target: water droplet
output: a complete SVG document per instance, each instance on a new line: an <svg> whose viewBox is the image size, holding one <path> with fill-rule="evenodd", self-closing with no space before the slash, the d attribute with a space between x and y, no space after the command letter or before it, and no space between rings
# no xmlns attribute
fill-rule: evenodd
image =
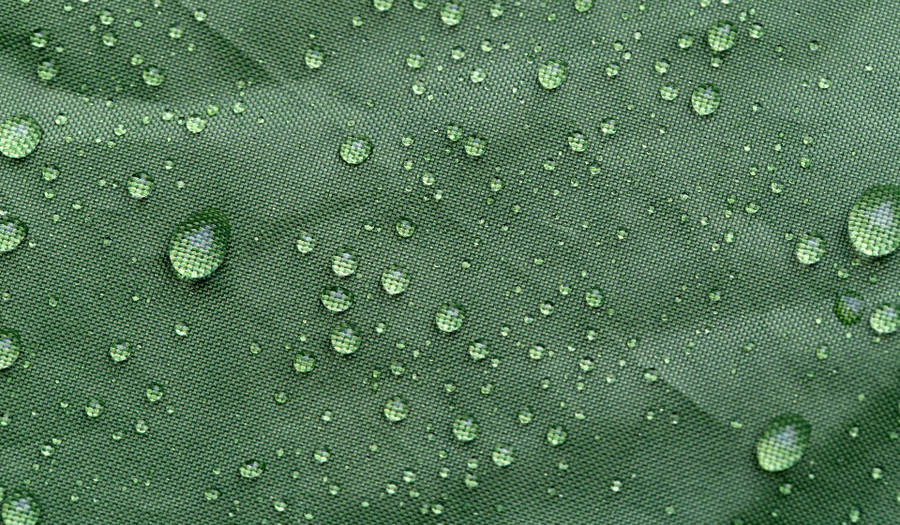
<svg viewBox="0 0 900 525"><path fill-rule="evenodd" d="M130 343L126 342L119 342L112 345L109 350L109 354L113 361L118 363L124 361L130 357L132 352Z"/></svg>
<svg viewBox="0 0 900 525"><path fill-rule="evenodd" d="M547 436L547 441L553 446L558 446L563 444L566 440L567 436L567 432L563 427L559 426L553 426L548 429Z"/></svg>
<svg viewBox="0 0 900 525"><path fill-rule="evenodd" d="M720 104L720 97L718 89L710 84L703 84L694 89L691 100L693 108L697 114L702 116L709 115L716 111Z"/></svg>
<svg viewBox="0 0 900 525"><path fill-rule="evenodd" d="M592 308L599 308L603 306L605 297L602 291L598 287L590 290L586 293L585 298L587 305Z"/></svg>
<svg viewBox="0 0 900 525"><path fill-rule="evenodd" d="M733 47L736 37L734 26L731 22L725 21L721 21L710 27L707 33L708 44L713 51L719 52L723 52Z"/></svg>
<svg viewBox="0 0 900 525"><path fill-rule="evenodd" d="M202 132L205 128L207 124L207 119L199 114L194 114L189 117L185 120L185 125L188 131L195 134Z"/></svg>
<svg viewBox="0 0 900 525"><path fill-rule="evenodd" d="M373 0L373 5L376 10L381 11L385 11L389 10L392 6L394 0Z"/></svg>
<svg viewBox="0 0 900 525"><path fill-rule="evenodd" d="M883 304L873 310L869 320L870 326L876 333L884 335L896 332L900 326L900 305L894 304Z"/></svg>
<svg viewBox="0 0 900 525"><path fill-rule="evenodd" d="M779 472L790 468L799 462L809 444L811 432L811 426L805 419L798 415L786 414L774 418L765 428L757 443L757 459L760 466L763 470L771 472Z"/></svg>
<svg viewBox="0 0 900 525"><path fill-rule="evenodd" d="M476 361L481 360L487 357L488 353L488 348L485 342L481 340L477 340L470 344L468 348L468 352L471 358Z"/></svg>
<svg viewBox="0 0 900 525"><path fill-rule="evenodd" d="M135 199L143 199L149 196L153 187L153 180L147 173L137 173L129 178L127 185L128 194Z"/></svg>
<svg viewBox="0 0 900 525"><path fill-rule="evenodd" d="M58 73L58 69L55 64L52 60L44 60L38 65L36 70L39 79L45 81L49 81L54 79Z"/></svg>
<svg viewBox="0 0 900 525"><path fill-rule="evenodd" d="M4 525L36 525L40 517L40 507L32 497L23 493L16 492L11 494L4 502L0 508L0 517L2 517Z"/></svg>
<svg viewBox="0 0 900 525"><path fill-rule="evenodd" d="M404 420L407 416L409 412L409 408L406 402L401 397L395 397L388 400L385 404L383 411L386 418L392 422L398 422Z"/></svg>
<svg viewBox="0 0 900 525"><path fill-rule="evenodd" d="M0 152L5 156L16 159L25 157L32 153L41 140L43 133L42 129L35 120L27 116L12 116L3 121L0 125Z"/></svg>
<svg viewBox="0 0 900 525"><path fill-rule="evenodd" d="M835 315L840 322L846 325L851 325L855 324L861 320L864 309L864 302L862 298L858 293L851 291L844 291L835 294L834 311Z"/></svg>
<svg viewBox="0 0 900 525"><path fill-rule="evenodd" d="M312 70L318 69L322 66L323 62L323 55L321 51L315 48L311 48L306 51L305 58L305 63L308 68Z"/></svg>
<svg viewBox="0 0 900 525"><path fill-rule="evenodd" d="M395 229L398 235L403 238L407 238L411 237L414 233L416 229L415 224L411 220L407 218L402 217L395 223Z"/></svg>
<svg viewBox="0 0 900 525"><path fill-rule="evenodd" d="M11 251L18 247L27 235L28 229L25 223L15 217L8 215L3 215L0 211L0 254Z"/></svg>
<svg viewBox="0 0 900 525"><path fill-rule="evenodd" d="M448 26L453 26L458 25L461 21L463 12L462 7L458 2L448 1L441 7L440 16L443 23Z"/></svg>
<svg viewBox="0 0 900 525"><path fill-rule="evenodd" d="M161 85L165 78L164 72L157 67L149 67L142 72L142 77L146 85L153 87Z"/></svg>
<svg viewBox="0 0 900 525"><path fill-rule="evenodd" d="M866 256L879 257L887 255L895 251L900 245L900 185L883 185L869 188L856 201L849 214L848 221L848 230L850 239L855 249Z"/></svg>
<svg viewBox="0 0 900 525"><path fill-rule="evenodd" d="M85 414L90 418L94 418L99 417L103 409L103 407L99 400L94 399L89 401L85 408Z"/></svg>
<svg viewBox="0 0 900 525"><path fill-rule="evenodd" d="M479 157L483 155L485 151L486 144L484 139L475 135L467 137L464 147L466 154L472 157Z"/></svg>
<svg viewBox="0 0 900 525"><path fill-rule="evenodd" d="M149 402L155 403L161 400L163 396L163 391L161 386L157 384L153 384L146 389L146 395Z"/></svg>
<svg viewBox="0 0 900 525"><path fill-rule="evenodd" d="M260 477L264 471L264 466L261 462L257 461L249 461L242 464L239 468L239 472L242 477L248 479L255 479Z"/></svg>
<svg viewBox="0 0 900 525"><path fill-rule="evenodd" d="M420 53L416 52L411 52L407 57L406 62L408 67L412 69L417 69L421 68L424 62L424 57Z"/></svg>
<svg viewBox="0 0 900 525"><path fill-rule="evenodd" d="M498 444L492 453L492 460L497 466L504 467L511 465L513 461L513 450L511 446L507 444Z"/></svg>
<svg viewBox="0 0 900 525"><path fill-rule="evenodd" d="M10 329L0 329L0 370L6 369L12 366L17 359L20 353L20 339L17 331Z"/></svg>
<svg viewBox="0 0 900 525"><path fill-rule="evenodd" d="M48 42L48 38L46 32L40 29L33 32L30 36L30 41L32 46L36 48L45 48Z"/></svg>
<svg viewBox="0 0 900 525"><path fill-rule="evenodd" d="M351 293L345 290L335 287L331 287L323 291L321 297L321 301L323 305L328 310L336 313L343 312L350 308L353 302L353 297Z"/></svg>
<svg viewBox="0 0 900 525"><path fill-rule="evenodd" d="M684 33L680 35L677 42L679 47L682 49L687 49L691 47L694 41L694 37L688 33Z"/></svg>
<svg viewBox="0 0 900 525"><path fill-rule="evenodd" d="M479 431L479 424L470 416L464 415L458 417L454 422L452 428L454 436L460 441L467 442L474 440L477 436Z"/></svg>
<svg viewBox="0 0 900 525"><path fill-rule="evenodd" d="M358 350L361 344L361 338L358 334L357 330L351 325L347 323L343 323L332 330L330 337L331 344L333 349L340 354L346 355L351 354Z"/></svg>
<svg viewBox="0 0 900 525"><path fill-rule="evenodd" d="M194 213L178 226L169 241L169 260L178 277L182 279L194 280L208 278L224 261L227 251L231 233L229 220L221 211L215 208L207 208Z"/></svg>
<svg viewBox="0 0 900 525"><path fill-rule="evenodd" d="M574 0L574 7L576 11L581 12L585 12L589 10L592 6L593 0Z"/></svg>
<svg viewBox="0 0 900 525"><path fill-rule="evenodd" d="M659 92L662 99L668 101L672 101L677 97L678 93L678 88L672 84L666 84L661 87Z"/></svg>
<svg viewBox="0 0 900 525"><path fill-rule="evenodd" d="M806 265L811 265L819 262L825 253L824 241L819 237L813 235L803 234L799 239L795 247L795 256L800 263Z"/></svg>
<svg viewBox="0 0 900 525"><path fill-rule="evenodd" d="M462 326L464 318L464 313L460 307L451 303L444 303L437 311L435 315L435 322L439 330L449 333L459 330Z"/></svg>
<svg viewBox="0 0 900 525"><path fill-rule="evenodd" d="M551 60L543 63L539 68L538 73L538 79L541 86L548 90L552 90L561 86L567 78L567 65L563 62L556 60Z"/></svg>
<svg viewBox="0 0 900 525"><path fill-rule="evenodd" d="M373 149L371 141L367 138L362 136L347 136L340 147L340 155L343 161L350 165L356 165L361 163L369 157Z"/></svg>
<svg viewBox="0 0 900 525"><path fill-rule="evenodd" d="M568 136L568 144L571 150L575 152L581 152L585 151L586 147L586 140L584 135L580 132L574 132Z"/></svg>
<svg viewBox="0 0 900 525"><path fill-rule="evenodd" d="M357 258L349 252L345 251L337 254L332 257L332 269L335 274L340 277L346 277L352 275L356 270L358 266Z"/></svg>
<svg viewBox="0 0 900 525"><path fill-rule="evenodd" d="M314 370L316 360L314 355L307 353L296 354L294 361L294 369L299 374L305 374Z"/></svg>
<svg viewBox="0 0 900 525"><path fill-rule="evenodd" d="M396 295L406 291L410 281L407 271L399 267L393 267L384 271L381 277L381 283L385 291L391 295Z"/></svg>
<svg viewBox="0 0 900 525"><path fill-rule="evenodd" d="M302 254L306 254L311 253L315 246L315 240L309 233L305 232L301 232L296 242L296 246L298 251Z"/></svg>
<svg viewBox="0 0 900 525"><path fill-rule="evenodd" d="M750 37L754 39L761 39L764 35L764 29L762 25L757 23L752 23L748 31Z"/></svg>

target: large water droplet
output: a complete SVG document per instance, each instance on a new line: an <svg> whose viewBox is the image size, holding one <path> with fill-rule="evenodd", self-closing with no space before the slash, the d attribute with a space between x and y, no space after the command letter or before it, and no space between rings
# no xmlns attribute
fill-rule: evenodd
<svg viewBox="0 0 900 525"><path fill-rule="evenodd" d="M385 270L381 277L381 282L384 289L389 295L396 295L406 291L410 281L407 271L402 268L398 267L392 267L391 269Z"/></svg>
<svg viewBox="0 0 900 525"><path fill-rule="evenodd" d="M373 148L371 141L367 137L359 136L348 136L341 144L339 151L343 161L350 165L356 165L365 161L370 155Z"/></svg>
<svg viewBox="0 0 900 525"><path fill-rule="evenodd" d="M444 24L448 26L455 26L461 22L463 12L462 7L458 2L452 1L447 1L442 7L440 13L441 19Z"/></svg>
<svg viewBox="0 0 900 525"><path fill-rule="evenodd" d="M858 293L851 291L842 291L835 294L834 311L835 315L840 322L846 325L851 325L855 324L861 320L864 309L864 302L862 298Z"/></svg>
<svg viewBox="0 0 900 525"><path fill-rule="evenodd" d="M207 208L194 213L178 226L169 241L169 257L172 267L180 278L191 280L208 278L224 261L227 251L231 233L230 224L226 216L219 210L215 208Z"/></svg>
<svg viewBox="0 0 900 525"><path fill-rule="evenodd" d="M896 332L900 326L900 305L894 304L883 304L873 310L869 320L871 328L878 334L890 334Z"/></svg>
<svg viewBox="0 0 900 525"><path fill-rule="evenodd" d="M345 323L338 326L332 330L330 337L332 348L337 352L344 355L351 354L358 350L361 344L361 338L358 334L358 332L351 324Z"/></svg>
<svg viewBox="0 0 900 525"><path fill-rule="evenodd" d="M14 330L0 328L0 370L8 368L14 364L20 353L20 340L18 332Z"/></svg>
<svg viewBox="0 0 900 525"><path fill-rule="evenodd" d="M332 257L332 269L335 274L340 277L346 277L352 275L356 270L358 266L357 258L351 253L347 251L340 252Z"/></svg>
<svg viewBox="0 0 900 525"><path fill-rule="evenodd" d="M466 442L474 440L477 436L479 431L479 424L470 416L464 415L458 417L454 422L452 428L454 436L460 441Z"/></svg>
<svg viewBox="0 0 900 525"><path fill-rule="evenodd" d="M127 184L127 188L130 196L136 199L144 199L150 195L153 185L153 180L147 173L138 173L130 177Z"/></svg>
<svg viewBox="0 0 900 525"><path fill-rule="evenodd" d="M407 416L409 412L409 408L406 402L401 397L395 397L386 401L383 411L386 418L392 422L398 422L404 420Z"/></svg>
<svg viewBox="0 0 900 525"><path fill-rule="evenodd" d="M710 84L703 84L695 88L692 94L691 100L693 109L697 114L702 116L709 115L716 111L720 104L720 97L718 89Z"/></svg>
<svg viewBox="0 0 900 525"><path fill-rule="evenodd" d="M11 251L20 245L27 235L28 231L26 224L20 220L9 215L0 215L0 254Z"/></svg>
<svg viewBox="0 0 900 525"><path fill-rule="evenodd" d="M792 414L786 414L774 418L765 428L757 443L757 460L762 469L771 472L779 472L787 469L799 462L809 444L811 432L811 426L805 419L798 415Z"/></svg>
<svg viewBox="0 0 900 525"><path fill-rule="evenodd" d="M865 255L875 257L887 255L895 251L900 245L900 185L883 185L869 188L856 201L849 214L848 221L848 230L850 239L856 250Z"/></svg>
<svg viewBox="0 0 900 525"><path fill-rule="evenodd" d="M492 460L497 466L504 467L509 466L513 461L513 450L511 446L507 444L498 444L492 453Z"/></svg>
<svg viewBox="0 0 900 525"><path fill-rule="evenodd" d="M343 312L350 308L353 302L353 297L351 293L345 290L336 287L332 287L323 291L321 297L321 301L323 305L328 310L336 313Z"/></svg>
<svg viewBox="0 0 900 525"><path fill-rule="evenodd" d="M567 75L567 65L563 62L556 60L550 60L540 65L538 72L538 80L542 87L548 90L552 90L561 86L566 79Z"/></svg>
<svg viewBox="0 0 900 525"><path fill-rule="evenodd" d="M731 22L725 21L721 21L709 28L707 35L709 47L718 52L722 52L732 48L735 42L736 34L734 26Z"/></svg>
<svg viewBox="0 0 900 525"><path fill-rule="evenodd" d="M27 116L14 116L6 119L0 125L0 153L11 158L22 158L32 153L41 140L43 133L42 129L35 120Z"/></svg>
<svg viewBox="0 0 900 525"><path fill-rule="evenodd" d="M566 441L567 437L567 432L563 427L559 426L553 426L548 429L547 436L547 441L553 446L557 446L562 445Z"/></svg>
<svg viewBox="0 0 900 525"><path fill-rule="evenodd" d="M253 460L243 463L239 468L239 472L242 477L248 479L255 479L260 477L264 471L264 466L261 462Z"/></svg>
<svg viewBox="0 0 900 525"><path fill-rule="evenodd" d="M17 492L10 495L0 508L0 517L2 517L4 525L36 525L40 517L40 508L33 497L26 494Z"/></svg>
<svg viewBox="0 0 900 525"><path fill-rule="evenodd" d="M459 330L463 323L464 317L464 313L460 307L451 303L444 303L438 310L435 315L435 321L437 326L441 331L450 333Z"/></svg>

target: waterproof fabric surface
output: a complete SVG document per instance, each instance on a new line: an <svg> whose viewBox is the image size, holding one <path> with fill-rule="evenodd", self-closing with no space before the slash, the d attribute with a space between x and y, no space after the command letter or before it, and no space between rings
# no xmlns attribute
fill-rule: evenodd
<svg viewBox="0 0 900 525"><path fill-rule="evenodd" d="M897 336L873 331L869 317L880 305L900 302L900 260L863 256L848 238L848 213L867 187L899 182L900 4L894 1L594 0L459 0L460 11L440 0L181 1L5 0L0 5L0 118L28 115L44 132L34 151L19 160L0 155L0 209L28 227L24 241L0 257L0 328L18 333L18 357L0 373L0 476L5 524L83 524L436 523L457 524L900 524L900 347ZM169 243L192 213L215 207L231 227L225 260L205 280L184 279L171 263ZM811 425L810 445L793 467L776 473L760 468L756 443L774 417L795 413ZM835 293L855 291L864 304L861 322L845 326L834 313ZM186 243L218 243L224 238L200 218ZM693 107L694 92L719 100L718 109L702 117ZM722 20L733 25L719 38L711 48L707 30Z"/></svg>

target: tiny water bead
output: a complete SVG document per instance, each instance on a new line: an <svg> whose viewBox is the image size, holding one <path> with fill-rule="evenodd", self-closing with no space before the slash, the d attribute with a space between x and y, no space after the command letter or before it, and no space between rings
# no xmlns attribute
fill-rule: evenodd
<svg viewBox="0 0 900 525"><path fill-rule="evenodd" d="M17 492L12 494L5 500L0 508L0 518L2 518L4 525L34 525L38 524L40 516L40 508L33 497L26 494Z"/></svg>
<svg viewBox="0 0 900 525"><path fill-rule="evenodd" d="M161 69L157 67L149 67L142 72L142 77L146 85L153 87L156 87L161 85L165 78L165 76Z"/></svg>
<svg viewBox="0 0 900 525"><path fill-rule="evenodd" d="M463 132L459 125L453 124L448 124L446 130L446 136L451 142L455 142L459 141L462 137Z"/></svg>
<svg viewBox="0 0 900 525"><path fill-rule="evenodd" d="M795 414L784 414L773 419L765 428L757 443L757 458L759 466L764 470L770 472L777 472L787 470L800 461L810 442L811 426L803 417Z"/></svg>
<svg viewBox="0 0 900 525"><path fill-rule="evenodd" d="M693 109L698 115L705 116L714 113L720 104L720 95L718 89L710 84L704 84L696 87L692 94L691 101Z"/></svg>
<svg viewBox="0 0 900 525"><path fill-rule="evenodd" d="M511 446L507 444L498 444L493 451L491 456L493 461L497 466L504 467L511 465L513 461L513 450Z"/></svg>
<svg viewBox="0 0 900 525"><path fill-rule="evenodd" d="M598 288L594 288L585 293L585 300L587 304L590 308L598 308L602 307L604 303L605 297L602 291Z"/></svg>
<svg viewBox="0 0 900 525"><path fill-rule="evenodd" d="M113 361L117 363L123 362L130 357L132 352L130 343L126 342L119 342L112 345L109 350L109 354Z"/></svg>
<svg viewBox="0 0 900 525"><path fill-rule="evenodd" d="M862 318L865 306L861 295L852 291L839 292L835 295L834 310L835 315L840 322L845 325L853 325L859 322Z"/></svg>
<svg viewBox="0 0 900 525"><path fill-rule="evenodd" d="M179 278L187 280L196 280L208 278L224 261L227 251L231 233L230 222L222 212L215 208L207 208L192 214L178 226L170 239L168 255L172 267Z"/></svg>
<svg viewBox="0 0 900 525"><path fill-rule="evenodd" d="M444 3L440 11L440 16L443 23L448 26L456 26L461 22L463 11L462 7L459 2L449 1Z"/></svg>
<svg viewBox="0 0 900 525"><path fill-rule="evenodd" d="M869 322L871 327L877 334L884 335L891 334L897 331L900 326L900 304L883 304L875 308L870 316Z"/></svg>
<svg viewBox="0 0 900 525"><path fill-rule="evenodd" d="M340 156L343 161L350 165L357 165L368 159L372 152L373 148L371 141L367 137L361 136L348 136L341 144L339 150Z"/></svg>
<svg viewBox="0 0 900 525"><path fill-rule="evenodd" d="M260 477L263 473L265 469L263 463L254 460L243 463L239 468L240 476L246 479L255 479Z"/></svg>
<svg viewBox="0 0 900 525"><path fill-rule="evenodd" d="M0 125L0 153L7 157L16 159L23 158L32 153L42 139L43 131L39 124L31 117L19 115L10 117L4 120Z"/></svg>
<svg viewBox="0 0 900 525"><path fill-rule="evenodd" d="M384 271L381 277L381 284L386 293L390 295L396 295L406 291L410 281L407 271L405 269L398 267L393 267Z"/></svg>
<svg viewBox="0 0 900 525"><path fill-rule="evenodd" d="M0 215L0 253L10 252L19 246L28 234L28 228L24 222L10 215Z"/></svg>
<svg viewBox="0 0 900 525"><path fill-rule="evenodd" d="M409 412L409 408L406 402L401 397L394 397L387 401L383 409L384 416L391 422L399 422L405 419Z"/></svg>
<svg viewBox="0 0 900 525"><path fill-rule="evenodd" d="M312 354L306 353L302 353L295 356L293 365L295 370L298 374L304 374L314 371L316 360Z"/></svg>
<svg viewBox="0 0 900 525"><path fill-rule="evenodd" d="M567 140L569 146L572 151L577 152L581 152L585 151L587 145L586 143L586 139L583 133L579 132L574 132L570 134Z"/></svg>
<svg viewBox="0 0 900 525"><path fill-rule="evenodd" d="M353 302L353 297L351 293L345 290L336 287L332 287L324 290L321 295L320 299L324 307L331 312L339 313L348 310Z"/></svg>
<svg viewBox="0 0 900 525"><path fill-rule="evenodd" d="M338 353L344 355L348 355L353 353L358 350L361 344L361 338L358 334L358 332L351 324L345 323L334 328L331 333L330 338L332 348Z"/></svg>
<svg viewBox="0 0 900 525"><path fill-rule="evenodd" d="M563 62L556 60L549 60L539 66L538 75L538 79L540 84L544 89L551 90L558 88L563 84L567 76L567 65Z"/></svg>
<svg viewBox="0 0 900 525"><path fill-rule="evenodd" d="M467 138L464 147L466 154L471 157L479 157L483 155L485 151L486 144L484 139L476 135L472 135Z"/></svg>
<svg viewBox="0 0 900 525"><path fill-rule="evenodd" d="M358 266L358 260L353 254L347 251L340 252L332 257L332 270L338 277L346 277L352 275L356 270Z"/></svg>
<svg viewBox="0 0 900 525"><path fill-rule="evenodd" d="M398 219L395 225L395 229L398 235L403 238L407 238L411 237L414 233L416 229L415 225L409 218L402 217Z"/></svg>
<svg viewBox="0 0 900 525"><path fill-rule="evenodd" d="M733 47L736 37L736 33L733 23L726 21L720 21L708 29L707 36L708 44L713 51L719 52L723 52Z"/></svg>
<svg viewBox="0 0 900 525"><path fill-rule="evenodd" d="M127 189L130 196L138 200L147 198L151 193L153 186L153 180L147 173L139 173L129 177L127 185Z"/></svg>
<svg viewBox="0 0 900 525"><path fill-rule="evenodd" d="M459 330L462 326L464 318L464 313L460 307L452 303L444 303L437 311L435 315L435 323L439 330L449 333Z"/></svg>
<svg viewBox="0 0 900 525"><path fill-rule="evenodd" d="M848 231L851 242L857 251L867 256L878 257L887 255L895 251L900 245L900 185L881 185L869 188L857 199L849 214L848 221Z"/></svg>
<svg viewBox="0 0 900 525"><path fill-rule="evenodd" d="M20 337L16 330L0 328L0 370L6 369L12 366L17 359L20 353Z"/></svg>
<svg viewBox="0 0 900 525"><path fill-rule="evenodd" d="M453 422L452 429L453 433L457 440L464 442L468 442L473 440L477 437L479 430L479 424L470 416L464 415L459 417Z"/></svg>
<svg viewBox="0 0 900 525"><path fill-rule="evenodd" d="M825 253L824 241L820 237L808 234L804 234L799 239L795 247L795 256L800 263L806 265L811 265L819 262Z"/></svg>
<svg viewBox="0 0 900 525"><path fill-rule="evenodd" d="M547 441L553 446L558 446L563 444L566 440L567 436L567 432L563 427L559 426L553 426L548 429L547 436Z"/></svg>

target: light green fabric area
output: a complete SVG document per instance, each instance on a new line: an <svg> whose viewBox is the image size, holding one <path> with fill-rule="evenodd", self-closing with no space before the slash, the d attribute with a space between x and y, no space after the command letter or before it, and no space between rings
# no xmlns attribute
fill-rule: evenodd
<svg viewBox="0 0 900 525"><path fill-rule="evenodd" d="M212 1L5 0L0 6L0 119L28 114L44 129L38 148L24 159L0 158L0 209L28 224L26 241L0 258L0 327L19 332L22 354L0 377L0 483L8 503L27 493L45 524L445 523L450 524L887 524L900 522L900 346L896 335L876 335L868 317L879 304L900 302L900 269L896 254L874 260L857 254L847 236L847 216L856 198L871 185L898 183L900 12L895 1L600 1L582 13L568 0L462 0L462 21L452 28L441 21L442 0L397 0L383 13L370 0ZM168 262L169 237L188 216L209 206L220 209L232 226L229 250L221 267L200 283L180 281ZM757 440L773 417L794 413L811 423L811 443L799 463L784 472L768 473L756 463ZM862 321L846 327L833 314L835 293L856 290L866 303ZM373 154L358 166L343 163L338 150L347 135L369 137ZM363 336L357 352L342 356L331 348L330 332L346 321ZM717 54L707 45L707 29L721 19L734 23L735 47ZM719 89L721 105L705 118L692 110L692 91L705 83ZM806 233L821 237L826 251L816 265L799 264L794 247ZM434 316L445 302L460 305L466 318L458 332L440 332ZM552 92L540 86L537 69L551 59L566 63L566 80ZM399 296L385 294L380 275L395 264L406 268L411 283ZM354 295L349 310L332 314L319 299L333 285ZM341 278L332 271L332 257L346 250L359 260L355 274ZM128 178L142 171L154 180L149 197L131 198ZM465 414L479 423L476 438L458 441L452 423ZM405 398L409 415L397 423L384 417L385 402ZM498 444L512 446L513 462L502 468L491 458ZM294 357L307 352L317 359L310 373L295 372ZM394 225L403 216L417 225L412 237L399 237ZM486 141L481 158L465 154L470 135ZM595 287L604 292L603 307L590 309L584 296ZM109 347L129 342L131 357L114 363ZM488 346L487 358L475 361L467 349L478 339ZM242 477L241 466L256 460L264 467L256 479ZM564 427L566 442L552 447L547 431ZM583 132L586 151L572 151L567 138ZM142 78L154 66L165 76L157 87ZM192 114L208 121L198 134L186 129ZM306 255L296 249L303 232L316 241ZM320 51L321 68L307 67L308 49ZM664 85L678 88L673 101L659 95ZM421 68L408 67L409 53L422 54ZM48 40L42 49L31 44L36 29ZM446 137L450 124L460 126L461 141ZM154 403L146 393L155 384L164 395ZM684 32L694 36L689 49L677 45Z"/></svg>

